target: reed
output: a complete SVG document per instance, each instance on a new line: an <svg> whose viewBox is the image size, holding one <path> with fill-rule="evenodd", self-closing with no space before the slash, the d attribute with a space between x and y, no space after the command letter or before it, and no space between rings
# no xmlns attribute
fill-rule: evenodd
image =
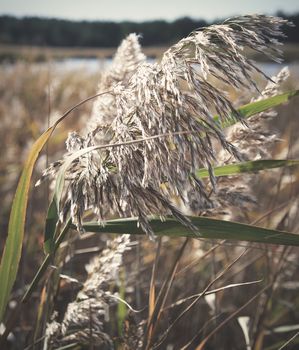
<svg viewBox="0 0 299 350"><path fill-rule="evenodd" d="M291 24L279 18L259 15L238 17L194 32L165 51L160 62L148 63L135 34L129 35L118 48L112 64L101 76L97 94L86 98L70 109L40 136L32 147L19 182L12 208L7 239L0 266L0 315L2 320L16 278L21 253L29 191L33 169L39 153L60 123L80 106L89 101L94 101L92 110L79 131L71 131L66 141L66 153L45 170L36 185L50 178L53 185L53 198L48 209L44 232L45 258L15 311L5 321L6 329L2 336L2 345L15 326L18 313L32 297L42 279L47 282L43 289L34 334L31 340L35 348L162 349L167 345L175 347L172 339L178 339L180 349L203 349L211 342L220 349L216 335L252 303L260 303L260 314L249 313L252 325L247 335L244 321L242 325L247 348L258 349L265 336L264 327L272 296L285 266L295 273L286 257L293 254L293 246L299 245L298 235L282 224L268 228L233 222L246 219L259 205L255 190L257 171L283 167L295 167L299 162L295 159L271 159L278 137L271 124L279 114L272 109L298 95L298 90L283 92L283 85L290 73L285 67L273 78L266 77L244 53L248 48L280 62L279 39L283 37L281 26ZM87 232L123 235L106 241L106 248L96 254L86 266L87 276L82 282L62 272L65 266L76 257L76 244L87 236ZM217 297L227 289L239 289L245 286L255 288L252 296L236 306L232 300L233 312L219 320ZM64 312L54 313L54 296L59 297L60 280L74 283L79 291L66 303ZM248 269L259 260L271 262L265 282L259 278L234 281L234 276ZM232 100L227 91L232 87L242 91L249 103L245 105ZM212 321L198 315L198 307L203 300L209 305L215 317ZM285 245L277 248L276 255L273 247L230 245L232 241ZM295 202L282 207L289 220L295 215ZM254 72L268 80L264 89L259 89ZM206 273L204 262L207 257L214 265L214 271ZM189 331L179 338L171 333L179 327ZM151 275L148 264L142 265L142 261L153 261L153 249L156 253ZM138 265L132 251L139 247ZM215 258L214 252L222 249L221 258ZM151 239L138 240L138 235L145 235ZM198 261L204 263L198 272ZM187 248L191 248L192 254L186 255ZM200 318L199 322L191 322L194 317ZM184 242L174 238L184 236ZM176 287L187 294L177 293ZM162 242L157 236L166 237ZM167 262L161 267L162 258Z"/></svg>

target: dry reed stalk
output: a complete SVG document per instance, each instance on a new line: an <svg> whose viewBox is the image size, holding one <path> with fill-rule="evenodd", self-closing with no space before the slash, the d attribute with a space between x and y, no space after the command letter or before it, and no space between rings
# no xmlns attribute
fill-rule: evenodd
<svg viewBox="0 0 299 350"><path fill-rule="evenodd" d="M266 128L261 128L261 122L273 117L272 113L263 114L249 119L246 124L241 120L232 103L208 78L212 77L236 88L257 88L251 72L259 69L243 55L243 46L266 54L274 60L280 53L277 47L277 39L283 36L279 28L288 22L279 18L263 16L244 16L225 21L223 24L211 26L194 32L174 45L164 54L160 63L150 64L146 62L139 45L137 36L132 34L122 43L110 68L103 77L98 92L112 91L112 94L101 96L97 101L82 136L71 132L66 143L68 152L62 160L54 163L44 173L42 179L56 175L62 165L79 150L92 146L123 143L123 146L98 149L77 158L71 164L65 175L66 185L62 208L62 218L69 213L81 232L84 211L91 208L102 223L113 211L122 216L138 216L141 228L150 236L154 235L147 215L153 214L164 215L170 212L182 223L194 229L189 221L171 201L175 195L187 206L192 206L196 197L196 209L202 211L226 207L252 201L250 194L235 188L228 190L229 185L224 180L216 181L212 168L214 164L225 164L228 153L230 162L241 158L252 159L252 150L258 146L262 156L268 155L264 151L265 145L274 141L275 137L266 133ZM115 281L123 253L128 249L129 241L122 235L98 257L94 258L88 277L75 302L70 304L61 324L54 321L47 327L47 341L53 346L61 346L73 342L86 345L92 344L104 348L113 349L113 342L104 329L106 310L116 301L108 291L109 284ZM277 88L288 74L283 70L277 77L273 78L262 93L263 98L277 93ZM195 176L196 169L203 166L208 167L210 174L210 184L205 184ZM240 121L226 136L222 129L222 122L232 118ZM132 335L128 341L138 348L140 344ZM222 149L217 155L213 141L218 141ZM220 116L220 123L213 119L214 112ZM140 138L144 142L134 142ZM169 137L158 137L165 134Z"/></svg>
<svg viewBox="0 0 299 350"><path fill-rule="evenodd" d="M104 223L108 214L115 212L121 216L137 216L141 227L149 236L154 236L148 217L153 214L162 216L171 213L182 223L195 230L188 218L173 204L172 199L175 195L188 206L196 195L198 210L206 210L214 206L208 194L209 188L194 174L197 168L204 166L209 169L212 192L216 190L216 180L212 168L218 158L213 145L213 140L217 140L224 149L235 159L240 159L242 150L235 147L222 131L222 122L232 118L239 121L240 117L227 96L208 80L210 76L236 88L246 88L257 87L251 73L260 70L242 53L245 47L264 53L270 58L280 62L280 52L277 46L279 38L283 37L280 27L289 22L279 18L259 15L232 18L219 25L215 25L195 31L165 52L160 63L149 64L144 61L136 36L129 37L120 50L114 64L115 73L104 79L104 87L114 91L106 105L102 99L95 108L90 128L84 137L72 132L67 141L68 153L63 160L56 162L45 171L43 178L56 174L60 167L69 156L89 146L97 145L103 141L111 143L127 143L143 137L144 142L119 147L96 150L75 159L67 171L65 193L62 208L62 218L69 212L79 231L83 232L82 219L85 210L92 209L100 222ZM151 136L173 133L173 136L152 139ZM117 64L129 56L131 64ZM220 122L216 122L213 118L215 112L220 116Z"/></svg>

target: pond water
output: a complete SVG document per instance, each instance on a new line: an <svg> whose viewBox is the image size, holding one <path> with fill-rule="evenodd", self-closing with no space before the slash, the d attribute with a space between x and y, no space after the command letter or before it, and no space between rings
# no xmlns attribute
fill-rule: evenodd
<svg viewBox="0 0 299 350"><path fill-rule="evenodd" d="M68 58L66 59L52 62L55 69L60 70L75 70L79 69L88 70L92 72L98 72L105 68L109 67L112 61L111 57L107 59L85 58ZM284 66L289 66L290 70L294 72L299 73L299 62L284 63L280 64L275 63L271 62L260 62L256 65L267 75L272 76L278 73L280 69ZM149 59L149 62L154 62L154 59ZM42 62L41 65L45 65Z"/></svg>
<svg viewBox="0 0 299 350"><path fill-rule="evenodd" d="M109 66L113 60L110 58L101 59L93 58L68 58L60 60L54 60L49 62L33 63L34 68L39 69L46 69L53 70L57 72L63 71L84 70L91 73L98 73ZM278 73L284 66L289 66L291 73L295 78L299 78L299 61L294 61L296 62L291 62L279 64L271 62L261 62L257 63L258 68L270 77ZM1 64L1 66L9 70L14 68L15 64ZM155 62L155 59L151 58L147 61L151 63Z"/></svg>

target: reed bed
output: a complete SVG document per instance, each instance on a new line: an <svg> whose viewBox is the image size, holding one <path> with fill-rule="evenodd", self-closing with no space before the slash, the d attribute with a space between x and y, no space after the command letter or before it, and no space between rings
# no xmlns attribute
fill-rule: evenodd
<svg viewBox="0 0 299 350"><path fill-rule="evenodd" d="M44 156L38 161L33 181L39 179L27 212L28 220L21 263L3 322L2 344L5 348L88 349L257 349L296 348L298 325L298 290L297 236L283 231L298 233L298 171L295 165L299 150L294 129L298 98L275 110L268 108L245 119L246 109L239 106L282 96L284 92L299 88L287 69L283 69L270 80L256 72L241 50L241 43L263 52L268 47L271 58L277 55L275 36L280 36L280 27L285 22L272 17L251 16L234 19L192 34L166 51L160 63L148 64L134 33L121 44L110 67L97 76L83 72L68 72L58 76L50 68L41 71L27 65L19 65L5 72L6 85L1 88L2 142L12 146L1 157L1 193L3 199L2 229L7 227L12 193L28 149L47 124L51 125L67 104L73 105L98 91L93 106L84 103L53 137ZM293 166L258 172L271 166L265 160L293 160ZM236 226L233 221L259 225L273 230L263 231L256 226ZM222 171L233 165L227 175L219 177L217 167ZM18 94L9 95L8 82L14 89L19 88ZM36 265L41 267L28 289L27 283L33 278ZM51 178L52 198L44 182ZM42 241L48 254L43 261ZM228 226L224 232L225 222L210 219L226 219ZM66 154L61 146L66 137ZM44 216L49 203L45 230ZM114 220L120 216L134 219ZM113 233L125 233L112 238ZM286 246L266 244L281 243ZM17 123L10 123L13 116Z"/></svg>

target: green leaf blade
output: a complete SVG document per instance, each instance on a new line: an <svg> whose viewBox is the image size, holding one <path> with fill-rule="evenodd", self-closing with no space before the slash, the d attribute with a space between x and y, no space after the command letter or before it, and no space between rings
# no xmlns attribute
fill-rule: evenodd
<svg viewBox="0 0 299 350"><path fill-rule="evenodd" d="M2 321L11 290L16 278L19 263L21 256L22 247L26 214L30 184L34 165L41 150L51 135L53 129L51 128L42 134L32 147L27 159L19 181L13 202L10 215L7 239L5 245L1 260L0 271L0 283L1 287L0 292L0 321Z"/></svg>
<svg viewBox="0 0 299 350"><path fill-rule="evenodd" d="M54 250L54 243L55 233L57 225L59 218L58 209L56 201L54 197L49 206L47 214L46 221L44 239L44 247L45 253L51 254Z"/></svg>
<svg viewBox="0 0 299 350"><path fill-rule="evenodd" d="M241 115L245 118L247 118L254 115L262 112L268 109L276 107L282 104L287 102L292 98L299 95L299 90L294 90L278 95L274 96L258 101L249 103L243 106L238 110Z"/></svg>
<svg viewBox="0 0 299 350"><path fill-rule="evenodd" d="M276 168L298 166L299 164L299 160L274 160L264 160L250 161L231 164L217 167L213 168L215 176L228 176L237 175L241 173L247 173ZM209 177L209 173L207 169L204 168L197 170L196 175L201 178Z"/></svg>
<svg viewBox="0 0 299 350"><path fill-rule="evenodd" d="M268 229L246 224L203 217L189 217L193 224L198 228L197 233L184 226L175 219L171 217L167 217L165 221L154 218L150 221L153 230L157 236L184 237L207 239L219 239L243 241L259 243L284 245L299 246L299 235L282 231ZM89 232L121 234L129 234L144 235L143 231L137 225L137 218L130 218L126 219L112 220L106 222L104 227L95 222L85 223L83 228Z"/></svg>
<svg viewBox="0 0 299 350"><path fill-rule="evenodd" d="M287 102L294 97L299 95L299 90L293 90L288 92L278 95L271 97L266 98L262 100L249 103L237 109L239 115L245 119L250 117L254 115L276 107L282 104ZM223 123L222 122L222 127L228 127L236 123L238 121L234 118L230 118L232 119ZM219 116L214 116L214 121L219 121Z"/></svg>

